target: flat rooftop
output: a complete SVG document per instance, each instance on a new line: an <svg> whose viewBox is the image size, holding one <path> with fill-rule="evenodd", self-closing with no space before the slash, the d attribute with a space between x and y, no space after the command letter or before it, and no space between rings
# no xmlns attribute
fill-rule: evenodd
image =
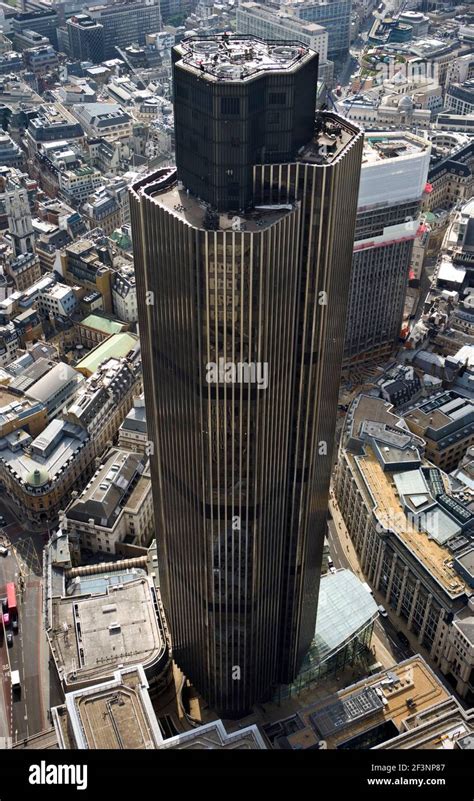
<svg viewBox="0 0 474 801"><path fill-rule="evenodd" d="M391 159L395 159L407 156L412 156L428 150L431 146L429 141L425 141L415 135L403 132L398 132L391 136L386 134L372 135L366 134L364 138L364 144L362 162L363 165L372 164Z"/></svg>
<svg viewBox="0 0 474 801"><path fill-rule="evenodd" d="M283 41L271 44L252 36L230 36L225 34L207 38L191 37L182 41L176 48L182 59L176 63L211 81L241 82L253 78L258 74L268 72L291 71L300 63L313 57L314 53L301 43L294 41Z"/></svg>
<svg viewBox="0 0 474 801"><path fill-rule="evenodd" d="M267 749L266 744L256 724L231 733L227 732L222 721L218 720L198 727L191 731L180 734L165 740L159 745L160 750L169 748L183 750L246 750Z"/></svg>
<svg viewBox="0 0 474 801"><path fill-rule="evenodd" d="M136 579L122 585L108 586L105 593L59 598L53 598L52 615L52 625L49 635L58 670L63 679L70 685L88 683L110 677L117 668L141 664L145 667L160 657L165 647L157 619L152 581L148 577L137 575Z"/></svg>
<svg viewBox="0 0 474 801"><path fill-rule="evenodd" d="M66 706L75 741L70 747L79 747L91 749L121 749L144 750L155 749L163 740L147 691L147 681L140 666L116 671L114 680L80 691L68 693L66 697Z"/></svg>
<svg viewBox="0 0 474 801"><path fill-rule="evenodd" d="M350 460L355 459L359 470L372 496L376 515L398 537L408 550L432 576L450 597L456 597L469 590L453 568L448 566L452 558L451 554L434 539L430 538L425 532L411 525L405 514L392 474L384 472L372 448L367 443L365 447L366 455L359 457L347 454Z"/></svg>
<svg viewBox="0 0 474 801"><path fill-rule="evenodd" d="M428 666L420 656L414 657L374 676L364 680L343 690L336 695L325 699L305 709L300 713L300 717L310 730L316 731L320 738L325 740L329 749L339 748L359 735L387 723L393 723L393 736L403 732L406 720L413 715L418 715L425 710L449 700L450 696Z"/></svg>
<svg viewBox="0 0 474 801"><path fill-rule="evenodd" d="M0 428L9 423L24 417L35 411L39 411L42 407L37 403L25 397L21 397L0 385Z"/></svg>
<svg viewBox="0 0 474 801"><path fill-rule="evenodd" d="M204 228L204 220L207 209L207 203L199 200L190 194L188 195L185 188L181 184L177 183L165 193L157 192L152 198L173 215L197 228ZM240 220L240 230L252 232L258 231L273 225L285 216L292 210L292 206L288 204L283 206L274 206L273 210L263 211L255 211L244 214L234 214L222 213L218 214L218 230L227 231L232 231L236 219Z"/></svg>
<svg viewBox="0 0 474 801"><path fill-rule="evenodd" d="M44 492L44 487L57 479L64 470L70 469L79 451L87 441L89 435L79 426L73 425L66 421L56 418L46 427L42 433L33 440L29 434L22 430L6 436L0 440L0 458L12 474L17 482L28 487L38 493ZM27 447L33 455L28 454Z"/></svg>

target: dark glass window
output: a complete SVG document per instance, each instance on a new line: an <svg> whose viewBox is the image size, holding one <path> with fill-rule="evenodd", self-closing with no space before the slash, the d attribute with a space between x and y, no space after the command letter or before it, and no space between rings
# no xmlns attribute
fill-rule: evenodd
<svg viewBox="0 0 474 801"><path fill-rule="evenodd" d="M240 98L236 97L222 97L221 100L221 113L227 115L238 115L240 112Z"/></svg>
<svg viewBox="0 0 474 801"><path fill-rule="evenodd" d="M282 92L277 93L271 92L269 95L269 103L272 105L285 105L286 101L286 93Z"/></svg>

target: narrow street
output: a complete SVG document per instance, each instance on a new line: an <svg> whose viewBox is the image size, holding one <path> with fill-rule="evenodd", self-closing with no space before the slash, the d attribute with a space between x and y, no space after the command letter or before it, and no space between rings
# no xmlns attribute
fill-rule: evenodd
<svg viewBox="0 0 474 801"><path fill-rule="evenodd" d="M350 569L364 583L366 580L361 570L357 555L351 541L341 514L331 494L329 508L333 519L328 522L328 538L331 557L336 568L343 568ZM401 643L397 641L397 630L388 616L384 618L380 615L374 626L374 632L372 642L375 650L376 658L384 667L388 667L411 656L413 652L410 648L404 648ZM372 593L378 604L383 604L383 598L377 598L375 593Z"/></svg>
<svg viewBox="0 0 474 801"><path fill-rule="evenodd" d="M2 674L3 696L0 700L0 737L11 737L14 743L48 728L47 711L49 703L48 647L43 627L42 604L42 559L43 533L29 531L16 519L10 506L3 495L0 501L0 511L5 521L1 531L10 543L8 556L0 557L0 596L5 597L7 583L14 581L16 588L19 628L18 633L14 634L12 647L8 648L4 637L1 649L2 657ZM11 691L10 670L18 670L20 675L21 691L14 695ZM21 576L24 582L22 591L20 581Z"/></svg>

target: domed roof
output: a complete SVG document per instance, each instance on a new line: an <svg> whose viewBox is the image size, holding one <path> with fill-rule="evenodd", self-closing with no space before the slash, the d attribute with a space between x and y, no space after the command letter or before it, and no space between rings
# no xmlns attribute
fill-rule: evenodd
<svg viewBox="0 0 474 801"><path fill-rule="evenodd" d="M50 479L49 473L46 469L42 468L36 468L26 475L26 482L30 485L36 487L40 487L47 483Z"/></svg>
<svg viewBox="0 0 474 801"><path fill-rule="evenodd" d="M404 95L404 96L400 98L398 105L398 109L402 111L411 111L413 108L413 102L412 98L408 95Z"/></svg>

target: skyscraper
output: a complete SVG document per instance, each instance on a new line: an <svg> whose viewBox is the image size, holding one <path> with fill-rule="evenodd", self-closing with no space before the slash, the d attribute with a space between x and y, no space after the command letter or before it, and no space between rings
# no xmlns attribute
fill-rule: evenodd
<svg viewBox="0 0 474 801"><path fill-rule="evenodd" d="M348 290L363 136L354 125L329 112L314 118L317 55L297 42L267 44L255 37L227 36L182 41L173 51L177 169L163 169L134 184L130 193L148 429L154 452L151 458L162 596L173 640L174 658L209 703L225 715L239 717L280 682L293 679L314 634Z"/></svg>

